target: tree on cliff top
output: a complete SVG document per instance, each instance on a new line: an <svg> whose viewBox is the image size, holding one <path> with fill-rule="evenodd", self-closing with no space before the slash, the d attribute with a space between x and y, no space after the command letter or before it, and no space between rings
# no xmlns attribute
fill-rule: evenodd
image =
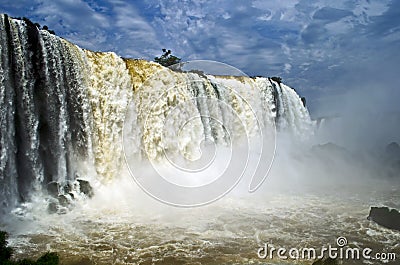
<svg viewBox="0 0 400 265"><path fill-rule="evenodd" d="M180 63L181 59L171 54L171 50L162 49L163 53L160 57L156 57L154 58L155 62L156 62L166 67L172 66L172 65Z"/></svg>

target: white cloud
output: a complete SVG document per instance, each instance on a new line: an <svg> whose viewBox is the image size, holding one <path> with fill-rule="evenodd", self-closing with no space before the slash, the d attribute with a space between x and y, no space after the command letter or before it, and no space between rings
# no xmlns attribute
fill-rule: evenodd
<svg viewBox="0 0 400 265"><path fill-rule="evenodd" d="M137 9L133 6L122 1L114 1L113 4L114 4L111 10L114 14L115 29L118 29L120 39L118 42L118 50L128 57L141 57L141 51L137 47L147 48L151 47L155 48L158 44L157 36L152 26L142 17L138 13Z"/></svg>
<svg viewBox="0 0 400 265"><path fill-rule="evenodd" d="M153 26L140 15L135 5L119 0L98 1L86 0L55 0L51 1L39 0L35 0L33 4L26 6L31 6L24 15L31 18L42 25L46 25L60 35L84 48L93 50L114 51L124 56L141 57L146 57L158 50L160 45ZM0 4L0 11L2 5L17 6L10 2L7 4Z"/></svg>
<svg viewBox="0 0 400 265"><path fill-rule="evenodd" d="M47 22L52 23L55 25L59 24L60 21L62 21L68 26L77 28L92 29L97 27L104 28L108 28L111 26L106 16L98 13L93 9L85 2L81 0L61 0L45 1L39 0L41 1L36 1L39 5L34 9L33 14L37 15L41 17ZM81 23L83 18L84 18L85 23Z"/></svg>
<svg viewBox="0 0 400 265"><path fill-rule="evenodd" d="M222 14L222 17L225 19L230 19L231 17L229 13L226 12Z"/></svg>
<svg viewBox="0 0 400 265"><path fill-rule="evenodd" d="M364 14L369 17L375 16L379 16L381 15L388 10L388 5L390 2L390 0L359 0L361 1L357 1L356 7L354 8L353 13L359 17L363 17L365 15Z"/></svg>
<svg viewBox="0 0 400 265"><path fill-rule="evenodd" d="M291 68L292 68L291 64L287 63L285 63L284 66L284 72L286 73L290 73Z"/></svg>

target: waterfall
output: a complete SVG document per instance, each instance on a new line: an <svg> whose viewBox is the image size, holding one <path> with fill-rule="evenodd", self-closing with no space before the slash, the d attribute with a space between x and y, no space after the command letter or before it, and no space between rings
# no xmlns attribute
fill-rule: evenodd
<svg viewBox="0 0 400 265"><path fill-rule="evenodd" d="M29 194L52 181L63 182L73 178L79 157L90 157L88 152L91 142L90 110L88 106L88 94L83 88L87 86L85 82L85 65L79 48L64 40L38 29L27 21L11 19L3 14L0 21L1 63L1 103L0 107L2 115L0 137L2 157L0 163L1 198L3 202L12 203L16 201L29 199Z"/></svg>
<svg viewBox="0 0 400 265"><path fill-rule="evenodd" d="M13 19L5 15L0 15L0 110L1 114L0 127L0 200L3 206L11 206L30 199L33 193L46 191L45 186L50 182L66 183L77 178L95 179L102 182L107 182L118 176L124 161L122 135L125 129L130 142L129 152L145 159L159 159L165 151L182 154L189 159L198 159L200 143L207 141L222 145L227 144L231 138L238 139L243 135L253 135L263 128L276 124L279 130L291 132L298 138L309 134L313 126L307 110L294 90L283 84L261 77L257 78L207 75L191 72L177 72L148 61L122 58L111 52L94 52L83 49L61 38L39 29L29 21ZM231 113L240 118L235 119Z"/></svg>

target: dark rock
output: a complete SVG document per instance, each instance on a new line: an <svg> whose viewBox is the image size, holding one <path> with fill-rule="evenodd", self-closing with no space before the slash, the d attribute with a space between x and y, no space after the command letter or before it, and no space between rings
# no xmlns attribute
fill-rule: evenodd
<svg viewBox="0 0 400 265"><path fill-rule="evenodd" d="M70 204L68 198L64 195L59 195L58 198L59 204L62 206L66 207Z"/></svg>
<svg viewBox="0 0 400 265"><path fill-rule="evenodd" d="M367 219L373 221L382 226L386 228L387 228L400 231L400 214L397 210L393 209L390 210L388 207L371 207L371 209L369 215Z"/></svg>
<svg viewBox="0 0 400 265"><path fill-rule="evenodd" d="M399 158L400 156L400 147L398 143L394 142L391 143L386 146L386 154L391 157L395 157Z"/></svg>
<svg viewBox="0 0 400 265"><path fill-rule="evenodd" d="M345 160L345 161L349 161L354 160L354 156L346 149L340 146L330 142L329 142L325 144L321 144L312 146L311 151L312 155L326 163L331 163L332 159L334 161L338 161L339 158L341 162L342 161Z"/></svg>
<svg viewBox="0 0 400 265"><path fill-rule="evenodd" d="M306 107L306 98L305 97L301 97L301 101L302 101L304 107Z"/></svg>
<svg viewBox="0 0 400 265"><path fill-rule="evenodd" d="M63 189L65 194L66 193L67 195L67 193L71 193L73 190L73 184L69 182L68 182L64 185Z"/></svg>
<svg viewBox="0 0 400 265"><path fill-rule="evenodd" d="M57 197L59 193L59 188L60 188L58 183L53 181L54 182L51 182L47 184L47 188L48 194L54 197Z"/></svg>
<svg viewBox="0 0 400 265"><path fill-rule="evenodd" d="M319 259L313 263L311 264L314 265L338 265L338 261L335 259L333 259L329 257L325 258Z"/></svg>
<svg viewBox="0 0 400 265"><path fill-rule="evenodd" d="M332 152L339 153L346 153L347 151L345 148L333 143L329 142L325 144L314 145L312 148L313 151Z"/></svg>
<svg viewBox="0 0 400 265"><path fill-rule="evenodd" d="M59 264L59 257L57 253L49 252L45 254L38 259L35 264L51 265L54 264L54 265Z"/></svg>
<svg viewBox="0 0 400 265"><path fill-rule="evenodd" d="M79 188L80 192L84 194L90 198L93 197L94 193L93 189L88 181L80 179L77 179L77 180L79 184Z"/></svg>
<svg viewBox="0 0 400 265"><path fill-rule="evenodd" d="M58 209L58 204L55 202L50 202L47 209L48 213L52 214L57 213Z"/></svg>
<svg viewBox="0 0 400 265"><path fill-rule="evenodd" d="M70 265L91 265L96 264L88 258L87 257L83 257L83 258L78 259L74 261L69 262Z"/></svg>

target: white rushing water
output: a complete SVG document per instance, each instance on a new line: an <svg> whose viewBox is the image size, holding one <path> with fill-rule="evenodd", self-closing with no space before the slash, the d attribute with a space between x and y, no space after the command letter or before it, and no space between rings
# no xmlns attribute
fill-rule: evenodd
<svg viewBox="0 0 400 265"><path fill-rule="evenodd" d="M1 201L6 205L13 205L19 201L28 201L33 193L38 192L50 182L56 182L62 185L79 178L106 183L119 176L124 162L122 136L124 121L126 137L131 139L125 153L155 160L161 159L165 152L182 155L187 160L199 159L202 141L212 142L218 145L228 145L244 137L250 139L263 130L272 132L275 126L300 138L309 136L313 128L310 118L298 95L289 87L266 78L216 76L191 73L174 72L157 64L140 60L123 59L113 53L101 53L84 50L25 21L15 20L1 15L1 110L2 114L0 139L2 151L0 168L2 188ZM133 113L129 117L129 125L125 118L128 110Z"/></svg>

